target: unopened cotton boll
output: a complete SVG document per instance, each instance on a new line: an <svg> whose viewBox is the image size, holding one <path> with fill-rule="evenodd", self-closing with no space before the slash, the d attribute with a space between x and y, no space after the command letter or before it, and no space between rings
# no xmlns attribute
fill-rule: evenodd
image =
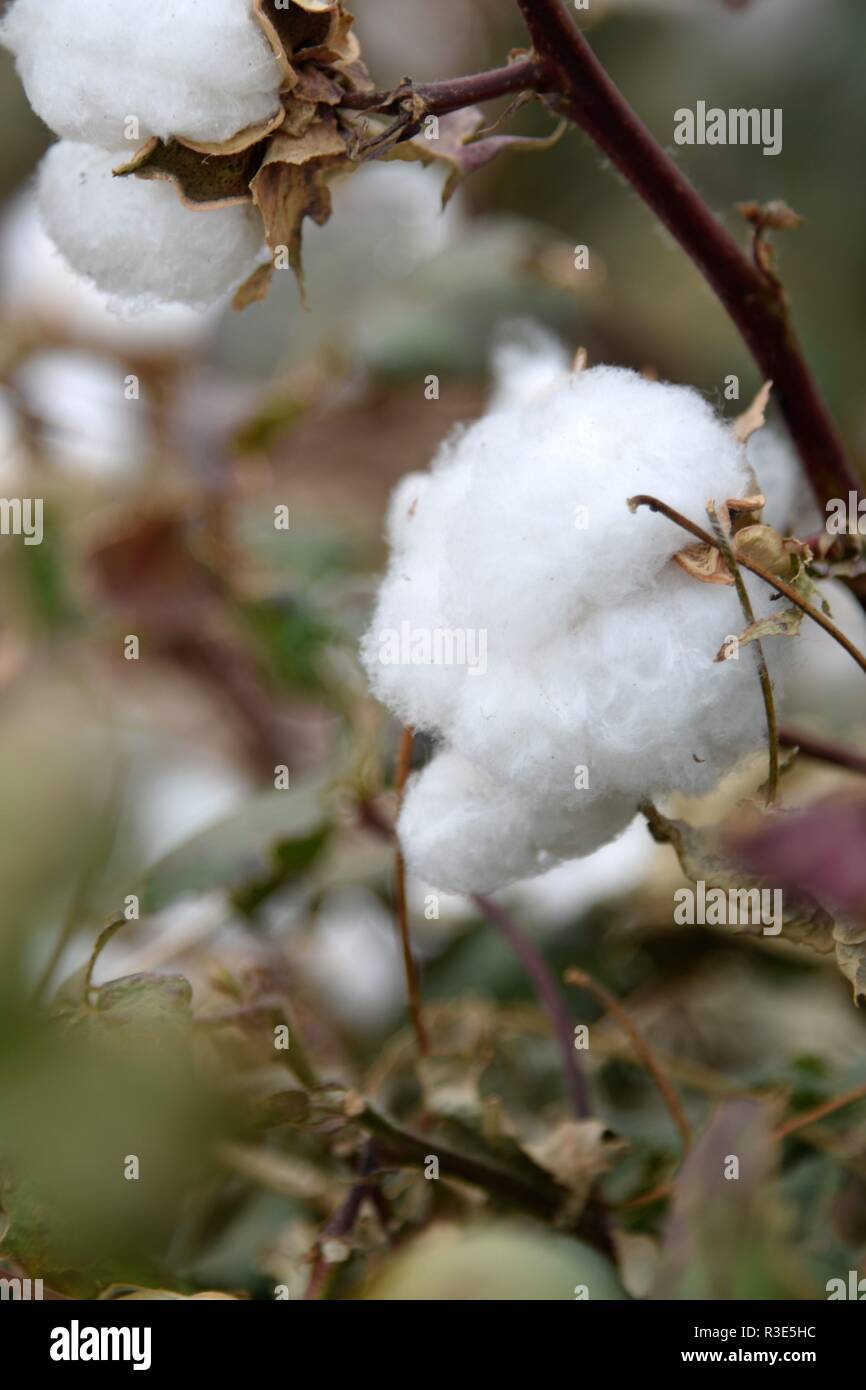
<svg viewBox="0 0 866 1390"><path fill-rule="evenodd" d="M691 539L666 517L626 505L635 494L653 494L706 528L706 503L749 495L754 484L742 445L698 393L607 366L573 373L558 346L523 333L497 353L498 378L487 415L446 442L428 474L407 477L395 492L387 529L393 557L361 652L374 690L404 723L433 735L440 749L407 790L398 828L408 864L423 879L443 889L488 891L566 860L589 854L621 833L644 800L677 790L700 795L766 740L765 716L752 648L745 647L730 661L716 662L720 648L746 626L734 587L701 584L672 561ZM757 617L774 612L767 587L749 577L746 581ZM776 680L790 660L790 642L766 650Z"/></svg>
<svg viewBox="0 0 866 1390"><path fill-rule="evenodd" d="M31 105L51 129L64 138L117 149L127 139L137 143L152 136L180 136L199 142L221 142L248 126L274 116L279 109L280 69L248 0L49 0L16 0L3 22L0 39L12 51Z"/></svg>
<svg viewBox="0 0 866 1390"><path fill-rule="evenodd" d="M46 231L72 268L108 295L148 308L159 303L178 303L205 308L238 285L252 271L263 250L261 220L249 204L194 210L185 205L170 182L112 174L122 157L87 145L62 141L50 148L41 165L36 198Z"/></svg>

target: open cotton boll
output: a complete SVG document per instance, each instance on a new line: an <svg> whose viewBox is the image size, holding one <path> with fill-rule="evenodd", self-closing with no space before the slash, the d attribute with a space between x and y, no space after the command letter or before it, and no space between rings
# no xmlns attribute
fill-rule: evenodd
<svg viewBox="0 0 866 1390"><path fill-rule="evenodd" d="M634 494L653 494L706 527L706 502L749 495L754 485L742 445L695 391L647 381L623 369L563 370L563 356L521 330L524 342L499 353L500 379L486 416L445 443L427 477L409 476L397 490L388 520L393 557L361 652L374 689L404 723L433 735L441 749L408 791L398 828L408 863L423 879L446 890L488 890L598 849L621 833L644 800L675 792L707 793L743 757L766 743L765 716L752 648L723 663L716 654L745 624L734 586L702 584L671 562L690 540L668 518L626 505ZM765 652L777 684L794 657L795 643L776 641ZM746 581L757 618L773 613L771 592L751 576ZM398 626L413 638L384 661L382 632Z"/></svg>
<svg viewBox="0 0 866 1390"><path fill-rule="evenodd" d="M22 316L48 330L93 345L138 356L193 352L202 348L213 331L217 312L204 313L178 304L157 304L149 310L123 314L95 286L74 273L43 229L34 197L29 193L16 200L0 229L0 302L7 311Z"/></svg>
<svg viewBox="0 0 866 1390"><path fill-rule="evenodd" d="M506 781L490 776L455 751L446 749L436 754L429 765L409 783L397 829L410 871L445 892L489 892L509 882L539 874L559 861L588 855L620 834L634 817L636 807L628 797L611 797L598 802L593 817L561 816L535 797L512 789Z"/></svg>
<svg viewBox="0 0 866 1390"><path fill-rule="evenodd" d="M61 140L48 151L40 167L37 198L45 230L73 269L107 294L148 308L159 303L178 303L205 308L233 289L252 271L263 250L261 221L250 205L244 204L205 210L186 207L170 182L112 175L120 156L86 145Z"/></svg>
<svg viewBox="0 0 866 1390"><path fill-rule="evenodd" d="M117 149L126 139L138 143L152 136L182 136L199 142L218 142L278 112L281 71L248 0L61 0L15 0L0 29L0 38L15 56L20 75L33 109L61 137Z"/></svg>
<svg viewBox="0 0 866 1390"><path fill-rule="evenodd" d="M487 628L491 639L535 645L576 622L589 606L608 606L642 590L683 545L683 534L668 521L645 510L633 516L624 503L633 494L654 493L698 523L706 524L706 498L723 499L745 493L749 479L741 448L701 396L688 388L651 382L622 368L600 367L577 374L566 371L538 397L511 405L500 390L491 411L443 452L435 466L443 471L471 464L472 478L463 503L442 516L449 559L443 584L443 611L450 624Z"/></svg>
<svg viewBox="0 0 866 1390"><path fill-rule="evenodd" d="M56 468L94 478L119 478L133 476L145 463L149 444L147 402L127 400L124 368L99 356L81 351L53 350L30 355L15 374L15 383L31 415L39 422L44 453Z"/></svg>

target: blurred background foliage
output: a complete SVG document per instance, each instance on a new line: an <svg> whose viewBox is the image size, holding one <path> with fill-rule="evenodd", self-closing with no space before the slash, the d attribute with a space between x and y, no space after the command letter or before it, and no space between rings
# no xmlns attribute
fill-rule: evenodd
<svg viewBox="0 0 866 1390"><path fill-rule="evenodd" d="M396 731L368 697L354 654L383 558L382 515L390 486L483 404L490 339L503 320L530 314L591 355L694 384L719 404L725 376L739 374L744 402L760 384L745 348L696 271L582 137L572 130L548 153L500 160L473 179L440 215L441 172L402 165L369 166L336 187L333 222L306 235L308 312L288 276L243 316L170 310L121 321L65 272L40 235L28 188L46 141L5 55L0 59L0 177L0 467L3 492L45 497L45 544L0 543L0 1249L5 1270L45 1277L55 1295L128 1297L139 1287L254 1297L477 1298L670 1297L731 1298L823 1297L825 1280L865 1267L866 1118L851 1106L768 1146L771 1129L866 1081L865 1028L833 963L788 946L670 922L679 865L638 823L615 845L505 896L555 975L578 963L627 1003L700 1135L671 1197L680 1144L656 1089L619 1024L586 991L568 991L574 1021L593 1024L587 1066L597 1119L574 1123L549 1026L507 944L461 899L442 898L432 920L426 885L409 884L433 1056L419 1066L406 1029L401 963L392 920L391 848L375 826L390 815ZM866 17L861 1L594 0L589 35L616 81L663 143L673 144L673 111L696 102L783 108L784 153L772 159L751 148L690 148L677 157L714 209L745 242L734 204L781 197L807 219L780 247L780 266L810 358L856 459L866 452L866 408L860 375L865 271L861 57ZM497 64L525 35L502 0L354 0L366 61L378 85L451 76ZM856 746L866 728L843 677L805 722ZM838 790L846 776L799 764L787 777L793 798ZM753 768L693 814L717 821L756 783ZM741 1153L746 1180L719 1188L718 1155ZM531 105L514 116L513 129L546 135L550 117ZM590 271L573 272L574 245L590 246ZM424 1179L428 1155L443 1155L441 1182ZM139 660L123 658L128 636L140 639ZM438 400L424 398L429 375L441 377Z"/></svg>

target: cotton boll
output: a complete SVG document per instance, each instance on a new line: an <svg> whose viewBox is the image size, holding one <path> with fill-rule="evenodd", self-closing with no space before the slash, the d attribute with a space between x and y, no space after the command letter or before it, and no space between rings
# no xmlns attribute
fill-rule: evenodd
<svg viewBox="0 0 866 1390"><path fill-rule="evenodd" d="M826 518L815 499L810 483L797 454L780 432L766 426L754 433L748 442L747 457L766 501L762 516L764 521L783 535L794 535L801 538L816 534L824 528Z"/></svg>
<svg viewBox="0 0 866 1390"><path fill-rule="evenodd" d="M569 370L568 356L560 342L534 322L521 320L504 326L494 342L492 361L495 386L490 405L491 411L519 408L528 405L552 389Z"/></svg>
<svg viewBox="0 0 866 1390"><path fill-rule="evenodd" d="M75 271L95 283L104 293L149 308L158 303L177 303L204 307L234 288L252 271L263 249L261 221L248 204L205 210L187 208L169 182L112 175L121 156L64 140L49 149L40 168L37 198L46 231Z"/></svg>
<svg viewBox="0 0 866 1390"><path fill-rule="evenodd" d="M124 315L95 287L74 273L44 231L35 200L29 193L15 201L0 230L0 300L4 309L63 337L138 356L193 352L202 349L214 328L216 312L202 312L177 304L158 304L148 310Z"/></svg>
<svg viewBox="0 0 866 1390"><path fill-rule="evenodd" d="M560 860L588 855L621 833L634 817L636 805L628 796L599 799L587 815L576 796L567 815L548 806L537 788L535 797L515 791L504 778L491 777L462 756L447 749L438 753L427 767L410 782L397 827L411 871L438 888L453 892L489 892L509 882L541 873Z"/></svg>
<svg viewBox="0 0 866 1390"><path fill-rule="evenodd" d="M447 584L443 599L448 622L488 629L492 646L499 640L536 645L579 619L588 607L610 605L641 589L683 545L682 533L667 520L643 510L632 516L625 501L636 493L655 493L698 523L706 523L706 500L741 495L749 482L742 449L696 391L647 381L623 369L600 367L578 374L563 372L554 387L537 400L512 406L503 403L466 432L447 466L471 465L472 483L460 512L449 527L447 545L457 583ZM479 545L479 517L485 529ZM501 486L505 468L509 485Z"/></svg>
<svg viewBox="0 0 866 1390"><path fill-rule="evenodd" d="M178 135L200 142L224 141L245 127L277 113L282 74L270 47L246 0L122 0L16 0L3 22L0 38L16 57L18 70L34 110L59 136L115 149L131 138L137 144L154 134L163 139ZM137 122L134 135L129 135L130 118Z"/></svg>
<svg viewBox="0 0 866 1390"><path fill-rule="evenodd" d="M451 892L487 892L512 879L534 874L551 862L539 863L540 852L532 836L530 808L460 755L447 750L439 753L409 784L397 828L410 871L436 887Z"/></svg>
<svg viewBox="0 0 866 1390"><path fill-rule="evenodd" d="M124 369L93 354L59 350L30 355L16 374L15 383L30 411L41 425L43 450L55 467L93 477L120 477L134 475L144 463L148 446L148 407L146 401L126 398Z"/></svg>
<svg viewBox="0 0 866 1390"><path fill-rule="evenodd" d="M426 478L410 477L397 490L389 522L393 557L362 652L374 689L404 723L432 734L442 745L435 759L411 785L398 826L408 863L422 878L445 890L486 890L539 872L555 861L585 856L622 833L643 800L676 791L701 795L766 739L765 714L752 646L743 647L734 660L716 661L720 649L746 625L734 586L701 584L671 561L690 540L668 519L626 506L633 494L654 494L705 526L707 500L748 496L754 485L742 445L695 391L649 382L623 369L564 370L564 359L542 339L526 340L499 353L500 381L486 416L445 443ZM429 657L425 665L403 653L384 672L372 645L383 624L399 622L412 631L450 634L452 661ZM780 692L795 645L779 641L766 643L767 660ZM752 576L746 582L757 618L773 612L771 592ZM582 525L574 525L574 506L586 507Z"/></svg>

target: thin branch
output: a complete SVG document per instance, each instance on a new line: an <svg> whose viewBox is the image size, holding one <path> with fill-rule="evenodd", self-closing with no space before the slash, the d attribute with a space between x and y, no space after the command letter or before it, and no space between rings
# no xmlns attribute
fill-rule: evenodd
<svg viewBox="0 0 866 1390"><path fill-rule="evenodd" d="M544 86L544 69L535 57L531 56L517 60L502 67L482 73L426 84L415 84L407 80L391 90L371 93L346 93L340 104L347 109L383 112L397 109L405 100L420 99L427 114L442 115L504 96L538 89Z"/></svg>
<svg viewBox="0 0 866 1390"><path fill-rule="evenodd" d="M716 218L680 170L632 110L558 0L517 0L538 56L547 69L546 86L564 93L558 107L590 136L674 236L710 284L747 343L765 379L773 380L777 397L817 497L822 506L832 498L860 491L860 481L850 466L841 441L806 362L789 319L787 302L779 287L766 279Z"/></svg>
<svg viewBox="0 0 866 1390"><path fill-rule="evenodd" d="M761 641L756 638L753 643L766 718L768 738L769 768L766 796L767 806L774 804L778 796L779 774L779 757L778 724L772 683ZM707 508L718 546L733 580L747 626L754 626L756 620L749 595L736 558L719 521L714 505L710 503Z"/></svg>
<svg viewBox="0 0 866 1390"><path fill-rule="evenodd" d="M418 975L412 951L408 917L405 861L398 838L396 842L394 869L394 898L395 914L402 950L409 1011L419 1053L423 1056L429 1054L429 1042L423 1020ZM402 730L396 771L395 786L397 797L397 817L400 811L411 766L414 734L409 727Z"/></svg>
<svg viewBox="0 0 866 1390"><path fill-rule="evenodd" d="M802 597L792 586L742 555L737 555L739 566L750 571L787 598L827 632L856 662L866 674L866 656L856 648L834 623ZM638 495L627 500L632 512L643 506L663 515L702 542L721 552L721 548L715 538L708 532L665 503L650 495Z"/></svg>
<svg viewBox="0 0 866 1390"><path fill-rule="evenodd" d="M692 1140L690 1127L679 1098L669 1081L649 1044L615 995L585 971L571 967L564 977L566 982L588 990L593 993L604 1008L614 1015L655 1082L681 1138L684 1156L690 1151Z"/></svg>
<svg viewBox="0 0 866 1390"><path fill-rule="evenodd" d="M861 1085L819 1105L806 1113L798 1115L787 1121L774 1131L772 1138L779 1141L858 1101L866 1100L866 1085Z"/></svg>
<svg viewBox="0 0 866 1390"><path fill-rule="evenodd" d="M554 1217L569 1196L553 1179L539 1173L535 1178L500 1167L475 1156L470 1156L444 1146L436 1139L404 1129L367 1102L360 1113L351 1117L353 1121L376 1139L378 1152L384 1161L390 1156L405 1166L424 1168L432 1154L437 1157L443 1176L467 1182L508 1204L547 1218Z"/></svg>
<svg viewBox="0 0 866 1390"><path fill-rule="evenodd" d="M549 1018L562 1056L568 1090L577 1119L584 1119L593 1114L587 1085L577 1060L572 1022L555 980L541 957L508 913L497 903L482 895L473 895L473 900L488 921L499 930L529 975L541 1004Z"/></svg>
<svg viewBox="0 0 866 1390"><path fill-rule="evenodd" d="M344 1201L327 1223L316 1245L312 1271L304 1300L319 1300L327 1297L335 1271L339 1266L328 1260L323 1248L328 1240L342 1240L351 1235L365 1200L369 1200L376 1209L384 1228L387 1224L387 1209L382 1206L382 1199L374 1176L378 1167L378 1157L373 1140L367 1140L364 1144L359 1163L360 1178L351 1188Z"/></svg>
<svg viewBox="0 0 866 1390"><path fill-rule="evenodd" d="M779 741L781 746L798 750L804 756L850 771L866 775L866 755L845 748L832 742L786 726L781 726L779 730Z"/></svg>

